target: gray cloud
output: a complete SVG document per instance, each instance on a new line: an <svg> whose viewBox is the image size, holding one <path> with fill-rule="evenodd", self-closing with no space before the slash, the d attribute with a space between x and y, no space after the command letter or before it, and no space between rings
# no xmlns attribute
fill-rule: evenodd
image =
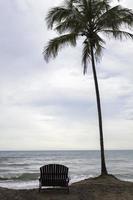
<svg viewBox="0 0 133 200"><path fill-rule="evenodd" d="M92 74L91 65L89 65L87 75L83 77L81 63L81 46L79 43L76 49L69 47L62 51L56 59L47 64L44 62L42 54L43 47L49 39L56 36L55 32L48 31L45 24L44 19L49 8L60 4L61 0L54 1L50 0L48 2L41 0L14 0L12 1L9 0L0 2L0 6L1 10L0 15L0 39L0 89L1 93L0 98L0 110L2 114L0 117L0 149L47 149L78 148L95 149L99 148L99 140L94 86ZM102 60L97 65L103 112L105 136L107 142L106 148L133 148L131 131L132 127L132 105L133 91L132 87L133 81L132 55L133 43L130 41L123 41L123 43L108 39ZM133 4L131 0L122 1L123 5L133 8ZM115 141L118 136L122 140L116 145ZM127 144L124 143L126 136Z"/></svg>

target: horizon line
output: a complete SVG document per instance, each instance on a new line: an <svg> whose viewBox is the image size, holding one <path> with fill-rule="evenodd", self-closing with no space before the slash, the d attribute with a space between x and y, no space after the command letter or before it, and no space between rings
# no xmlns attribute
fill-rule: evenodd
<svg viewBox="0 0 133 200"><path fill-rule="evenodd" d="M100 149L22 149L24 150L20 149L6 149L8 150L4 149L3 150L1 149L0 148L0 152L5 151L100 151ZM130 151L131 150L132 152L133 149L105 149L105 151Z"/></svg>

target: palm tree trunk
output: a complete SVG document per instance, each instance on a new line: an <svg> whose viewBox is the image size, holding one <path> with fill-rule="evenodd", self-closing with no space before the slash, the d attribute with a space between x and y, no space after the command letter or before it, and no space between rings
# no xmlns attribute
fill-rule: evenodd
<svg viewBox="0 0 133 200"><path fill-rule="evenodd" d="M100 97L98 83L96 71L95 64L93 49L93 46L91 45L90 44L91 48L91 55L92 67L94 79L95 86L96 96L97 103L98 115L99 124L100 140L101 156L101 175L107 175L108 173L106 167L105 161L104 148L103 130L102 123L102 117L101 108Z"/></svg>

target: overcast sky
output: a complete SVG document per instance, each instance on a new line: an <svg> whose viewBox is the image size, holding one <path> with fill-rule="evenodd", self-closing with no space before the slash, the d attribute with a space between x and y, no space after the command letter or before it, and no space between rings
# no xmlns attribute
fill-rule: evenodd
<svg viewBox="0 0 133 200"><path fill-rule="evenodd" d="M91 66L88 66L88 74L83 77L81 62L81 47L79 42L77 48L65 48L56 59L46 64L43 58L42 51L48 40L56 36L54 32L48 31L44 19L49 8L60 5L62 0L5 0L0 0L0 94L0 150L17 150L74 149L99 149L99 134L97 117L96 102ZM133 41L128 40L121 42L107 39L106 48L103 53L103 57L100 63L97 64L97 68L101 97L103 116L103 120L105 144L105 149L133 149ZM121 4L129 8L133 8L133 0L121 0Z"/></svg>

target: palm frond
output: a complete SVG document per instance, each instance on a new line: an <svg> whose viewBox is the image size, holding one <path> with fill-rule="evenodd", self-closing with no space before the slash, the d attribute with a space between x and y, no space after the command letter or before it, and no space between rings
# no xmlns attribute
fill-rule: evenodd
<svg viewBox="0 0 133 200"><path fill-rule="evenodd" d="M116 6L112 8L103 13L100 17L97 22L97 26L100 31L103 27L104 28L109 27L114 29L119 27L116 25L118 24L114 23L118 17L117 13L118 9L119 6Z"/></svg>
<svg viewBox="0 0 133 200"><path fill-rule="evenodd" d="M74 3L78 2L75 0L65 0L64 3L65 7L68 9L72 9L74 5Z"/></svg>
<svg viewBox="0 0 133 200"><path fill-rule="evenodd" d="M127 26L129 28L133 26L133 11L131 9L123 8L120 6L119 7L119 12L118 13L119 17L117 21L115 22L121 26L122 25Z"/></svg>
<svg viewBox="0 0 133 200"><path fill-rule="evenodd" d="M102 57L102 53L104 48L103 46L105 43L105 42L99 35L95 33L94 38L94 51L95 59L97 62L100 61L101 57Z"/></svg>
<svg viewBox="0 0 133 200"><path fill-rule="evenodd" d="M56 57L59 51L62 47L67 45L76 46L76 40L78 36L76 33L71 33L69 34L63 35L59 37L57 37L49 41L48 45L46 47L43 52L44 58L47 62L48 62L51 57L54 58Z"/></svg>
<svg viewBox="0 0 133 200"><path fill-rule="evenodd" d="M100 16L104 13L106 12L104 11L108 11L111 7L108 0L103 0L101 1L93 1L92 8L92 10L95 10L95 12L93 12L93 21L94 21L98 20Z"/></svg>
<svg viewBox="0 0 133 200"><path fill-rule="evenodd" d="M103 33L107 35L108 37L112 36L116 39L122 40L124 38L128 39L129 37L129 39L133 39L133 34L130 33L125 31L119 30L103 30Z"/></svg>
<svg viewBox="0 0 133 200"><path fill-rule="evenodd" d="M80 32L81 29L82 31L82 24L78 22L74 19L69 19L71 20L67 20L63 22L56 26L54 30L55 30L60 34L70 31L68 32Z"/></svg>
<svg viewBox="0 0 133 200"><path fill-rule="evenodd" d="M68 9L64 7L55 7L51 9L48 13L46 17L46 21L48 28L48 29L52 29L54 24L54 23L58 23L65 19L67 17L71 14L71 10Z"/></svg>
<svg viewBox="0 0 133 200"><path fill-rule="evenodd" d="M128 27L133 25L133 14L132 10L125 8L124 8L119 5L118 5L116 6L115 6L108 10L100 16L98 21L97 22L97 26L99 29L100 31L103 28L110 28L116 30L114 29L118 29L123 25L128 25Z"/></svg>
<svg viewBox="0 0 133 200"><path fill-rule="evenodd" d="M83 74L86 74L87 72L87 63L91 60L91 56L89 55L91 55L91 51L90 44L86 39L83 43L82 58L83 70Z"/></svg>

